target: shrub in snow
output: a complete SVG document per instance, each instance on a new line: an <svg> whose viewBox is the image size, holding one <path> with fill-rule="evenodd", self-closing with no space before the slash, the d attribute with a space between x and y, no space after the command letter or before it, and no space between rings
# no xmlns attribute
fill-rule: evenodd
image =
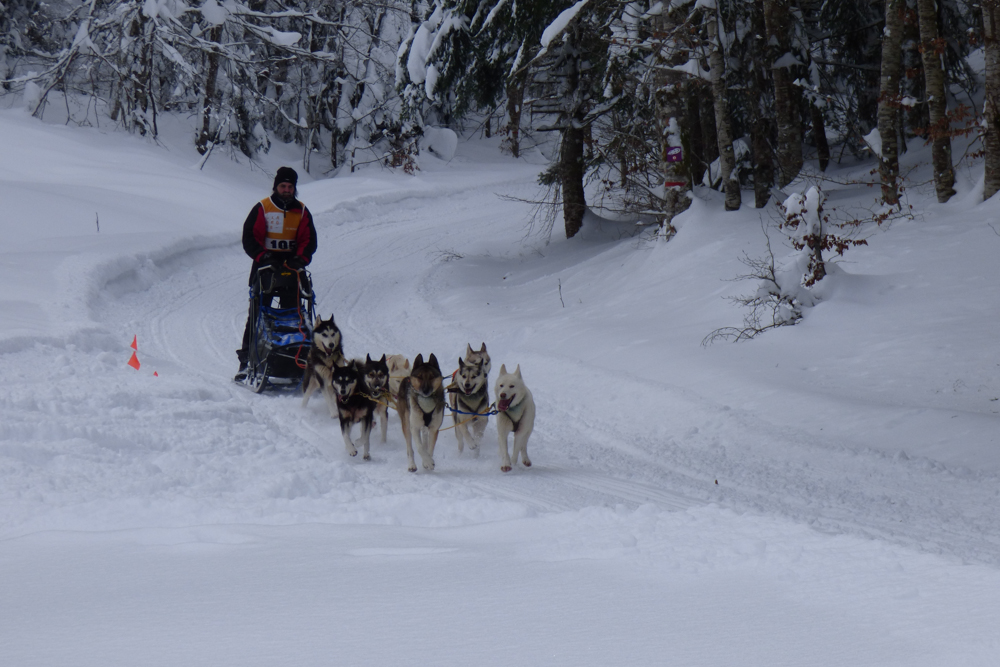
<svg viewBox="0 0 1000 667"><path fill-rule="evenodd" d="M29 112L33 113L40 103L42 96L42 89L33 81L29 81L24 85L23 94L23 102L24 106Z"/></svg>
<svg viewBox="0 0 1000 667"><path fill-rule="evenodd" d="M738 305L749 308L742 327L725 327L715 330L703 340L703 345L722 339L737 341L752 338L762 332L775 327L795 324L802 319L805 308L811 307L820 299L814 288L831 272L822 252L834 251L838 256L851 246L867 245L867 240L852 237L861 221L833 222L823 207L825 197L818 187L813 186L803 193L795 193L778 206L780 217L776 226L786 238L794 252L779 263L775 261L767 229L767 256L763 258L751 258L746 255L740 260L752 270L746 275L738 276L737 280L752 279L757 281L757 290L752 294L732 298Z"/></svg>
<svg viewBox="0 0 1000 667"><path fill-rule="evenodd" d="M458 138L455 132L447 128L431 127L425 127L423 131L423 136L419 139L418 144L421 150L426 150L441 159L447 161L452 159L457 148Z"/></svg>
<svg viewBox="0 0 1000 667"><path fill-rule="evenodd" d="M850 247L868 244L865 239L853 238L852 234L860 222L855 220L839 223L831 222L830 216L823 211L824 195L820 189L813 185L805 194L795 193L779 206L784 218L779 227L785 232L794 248L802 254L798 261L802 268L801 283L807 287L811 287L824 278L828 272L823 257L823 251L834 251L839 257Z"/></svg>

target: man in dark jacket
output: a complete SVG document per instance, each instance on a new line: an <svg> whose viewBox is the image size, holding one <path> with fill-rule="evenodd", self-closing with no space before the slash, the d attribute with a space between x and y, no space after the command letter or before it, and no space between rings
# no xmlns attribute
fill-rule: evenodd
<svg viewBox="0 0 1000 667"><path fill-rule="evenodd" d="M297 174L291 167L280 167L275 175L272 194L255 205L244 222L242 238L244 250L253 261L249 281L252 286L259 266L267 264L279 264L294 269L302 268L310 263L317 246L316 233L311 213L296 197ZM252 316L250 312L244 333L242 347L237 352L241 368L235 378L238 382L245 379L249 353L250 327Z"/></svg>

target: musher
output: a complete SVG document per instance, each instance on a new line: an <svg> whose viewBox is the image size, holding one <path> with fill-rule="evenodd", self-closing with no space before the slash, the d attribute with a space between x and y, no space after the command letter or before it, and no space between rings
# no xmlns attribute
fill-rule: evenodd
<svg viewBox="0 0 1000 667"><path fill-rule="evenodd" d="M310 263L317 246L316 233L311 213L297 198L297 173L292 168L283 166L278 169L273 184L272 194L255 205L244 222L242 239L245 252L253 261L248 284L253 285L257 270L262 265L275 264L284 265L292 269L301 269ZM249 353L250 329L253 315L250 311L245 329L241 348L237 352L239 360L239 371L234 379L241 382L246 378Z"/></svg>

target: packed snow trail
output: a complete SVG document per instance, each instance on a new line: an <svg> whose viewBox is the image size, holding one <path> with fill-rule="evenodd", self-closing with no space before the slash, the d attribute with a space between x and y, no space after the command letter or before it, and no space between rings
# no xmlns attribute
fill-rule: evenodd
<svg viewBox="0 0 1000 667"><path fill-rule="evenodd" d="M553 271L622 249L622 243L590 242L575 251L523 242L524 228L508 223L524 216L523 205L498 198L497 191L532 197L531 168L512 180L510 170L485 170L427 193L380 191L338 198L325 192L315 213L321 244L312 268L319 313L337 317L349 356L435 353L448 371L468 344L486 342L493 357L494 379L501 363L520 365L543 410L530 446L536 466L500 476L492 421L479 454L459 456L451 431L440 434L435 476L407 477L399 423L393 412L386 446L374 439L370 465L346 457L339 431L320 400L302 410L298 397L287 392L255 396L231 384L236 349L246 316L248 260L237 245L186 252L147 262L104 285L94 318L105 325L59 351L45 345L3 358L15 377L30 356L40 378L57 378L58 398L25 378L2 429L28 441L72 440L70 451L100 460L89 479L61 481L65 502L52 497L52 514L79 516L78 500L107 505L109 516L94 512L95 527L144 524L149 518L121 519L136 507L148 506L166 525L180 525L199 515L203 521L284 521L334 519L327 501L385 504L392 521L408 494L469 499L507 517L526 511L561 511L596 505L656 505L670 510L711 502L788 516L826 531L851 532L990 563L998 562L997 520L980 499L992 497L996 477L817 442L810 436L665 382L568 355L559 343L584 334L572 317L551 318ZM54 434L32 428L22 406L64 411L63 401L73 395L81 413ZM118 348L138 334L142 373L124 367ZM13 500L8 527L20 533L38 506ZM488 517L479 510L470 515L413 518L418 523L455 525ZM25 470L22 491L54 483ZM472 303L460 288L478 284L482 304ZM233 498L219 506L211 500L218 493ZM117 389L93 394L94 384ZM61 525L51 516L39 525ZM467 218L462 226L441 222Z"/></svg>
<svg viewBox="0 0 1000 667"><path fill-rule="evenodd" d="M336 313L350 355L434 352L449 371L469 344L488 343L494 366L520 364L541 411L529 448L535 465L501 474L492 427L479 455L458 455L453 433L441 433L434 473L407 473L399 424L393 415L387 444L373 443L371 463L346 456L337 426L318 399L304 409L294 393L252 394L231 382L246 313L248 260L239 247L239 223L270 180L221 160L211 175L199 171L186 126L171 153L126 135L57 127L0 114L0 140L26 159L0 165L0 189L19 219L39 224L12 228L0 268L14 297L0 347L0 618L4 618L0 662L15 665L329 664L498 665L653 664L841 667L992 667L1000 661L996 458L988 448L997 387L975 353L993 330L991 292L977 294L976 309L950 303L949 277L976 286L965 266L996 267L979 212L935 224L962 229L975 243L949 256L916 225L866 249L889 275L851 277L836 284L849 290L800 325L741 346L699 347L703 335L737 317L721 298L740 289L719 280L739 272L738 255L759 245L754 219L698 200L669 245L626 236L620 226L589 226L572 242L526 234L526 207L496 193L534 200L536 168L469 143L448 166L428 159L415 177L380 172L303 184L302 197L317 215L321 246L312 267L322 314ZM932 361L954 336L942 327L896 351L883 344L900 328L912 330L938 311L966 316L959 349ZM932 391L958 377L971 389L940 396ZM90 202L102 202L100 235L92 229ZM140 370L125 365L137 335ZM870 311L844 313L857 302L873 303ZM22 209L24 187L40 194Z"/></svg>
<svg viewBox="0 0 1000 667"><path fill-rule="evenodd" d="M147 270L160 276L146 289L129 295L120 287L137 281L129 274L112 283L98 319L105 322L122 322L121 331L137 330L148 368L160 363L183 373L246 406L270 437L295 444L305 457L321 457L329 466L347 466L360 485L374 494L414 493L430 488L447 496L458 492L463 498L478 489L491 504L498 500L543 511L568 510L590 505L662 503L676 509L690 507L694 500L657 485L630 480L631 470L596 473L589 467L603 455L583 448L570 454L566 466L549 466L545 460L523 475L499 476L495 430L488 429L479 455L469 452L459 458L452 432L442 431L436 454L439 464L434 479L448 479L447 485L426 479L408 480L398 420L392 410L388 445L381 445L374 431L371 465L347 458L337 426L318 399L303 411L299 396L287 391L255 396L226 384L234 369L234 350L245 320L247 258L237 249L188 253ZM448 323L429 310L426 277L407 274L408 258L417 250L431 263L453 251L452 244L489 237L490 228L520 213L520 206L498 200L493 216L470 215L494 190L522 187L521 183L506 181L488 183L441 199L426 197L354 201L314 215L322 244L311 267L319 314L334 315L343 331L348 356L402 352L410 356L435 352L446 369L456 364L467 343L496 339L495 323L485 323L487 334L478 329L477 322ZM581 445L591 439L574 426L571 417L553 416L566 422L554 431ZM469 215L468 239L456 238L439 220ZM307 482L304 486L330 490L337 479ZM543 451L548 445L541 428L531 444ZM419 341L451 339L450 349ZM494 353L495 369L503 362ZM579 460L592 462L579 469ZM462 489L466 477L472 487Z"/></svg>

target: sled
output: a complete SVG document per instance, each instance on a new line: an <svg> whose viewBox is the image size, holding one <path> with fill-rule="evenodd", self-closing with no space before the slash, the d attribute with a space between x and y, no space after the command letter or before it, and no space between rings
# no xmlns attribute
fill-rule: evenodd
<svg viewBox="0 0 1000 667"><path fill-rule="evenodd" d="M294 269L278 265L264 265L257 270L250 292L251 334L246 378L243 383L257 394L268 388L294 388L300 385L311 345L315 306L310 274L304 269Z"/></svg>

